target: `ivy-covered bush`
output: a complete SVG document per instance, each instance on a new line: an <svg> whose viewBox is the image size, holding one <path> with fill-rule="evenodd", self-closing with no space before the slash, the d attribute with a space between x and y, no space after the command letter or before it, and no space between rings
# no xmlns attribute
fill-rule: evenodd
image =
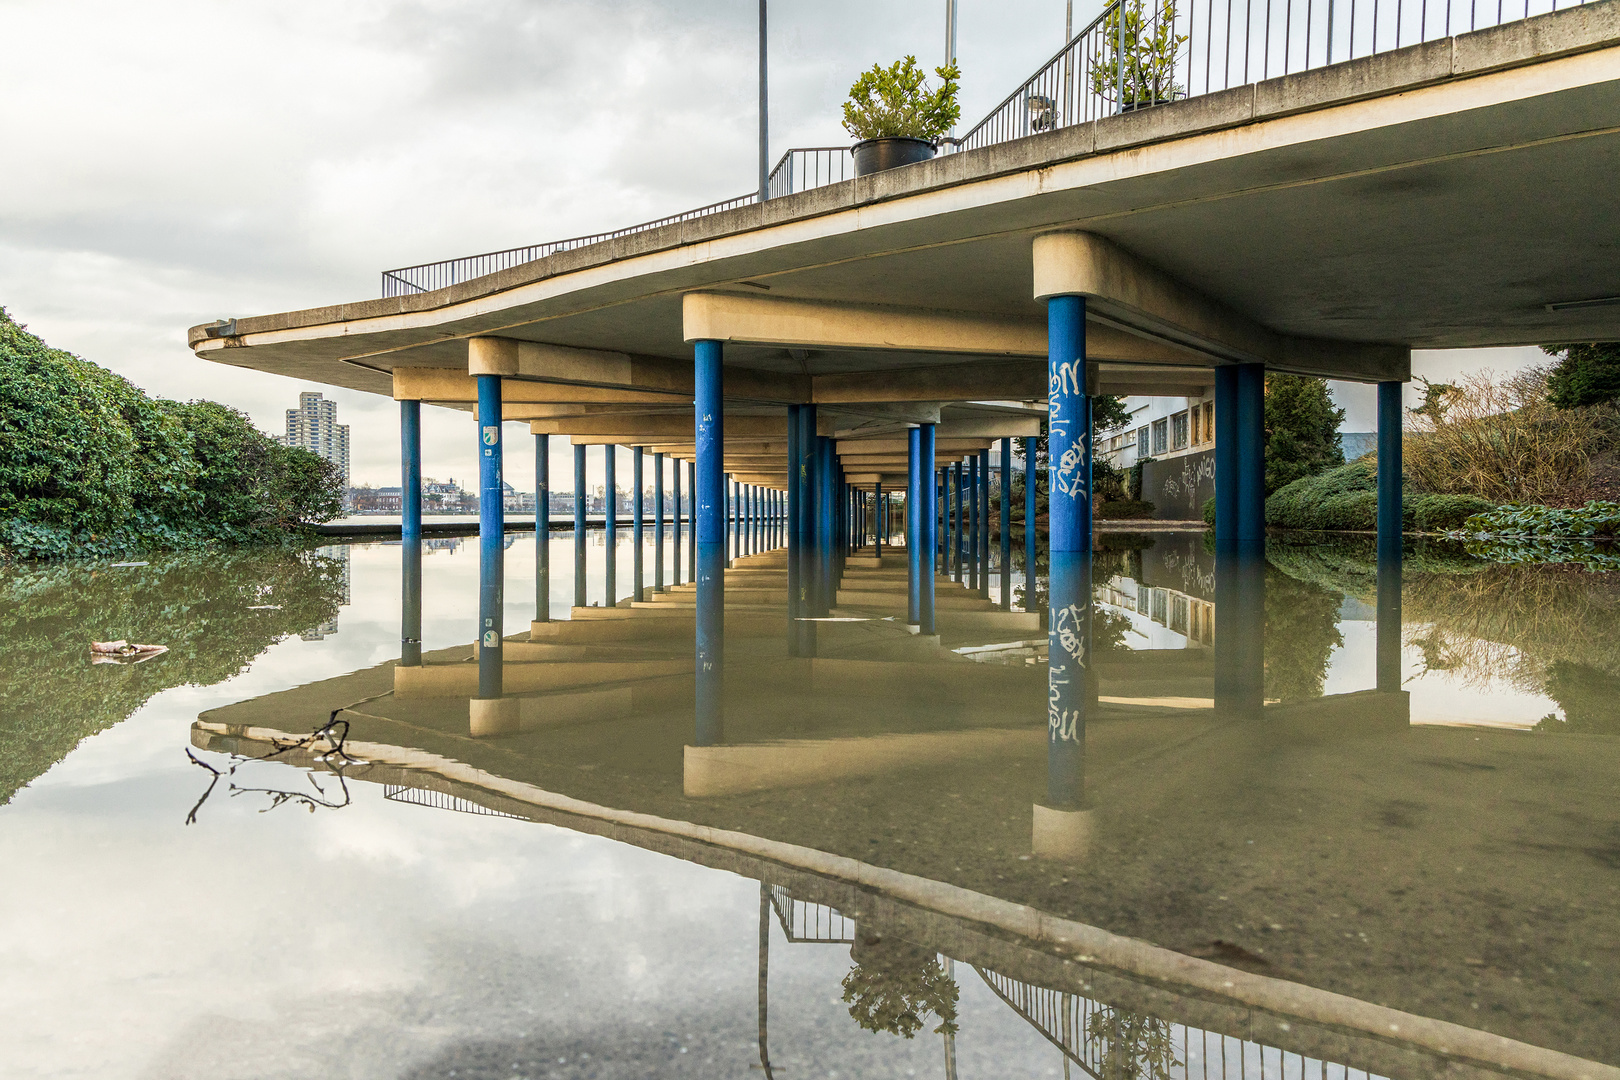
<svg viewBox="0 0 1620 1080"><path fill-rule="evenodd" d="M0 557L110 556L139 551L280 540L306 522L331 520L341 509L341 478L335 466L304 450L281 446L254 428L245 415L213 402L152 400L127 380L81 358L50 347L0 310Z"/></svg>
<svg viewBox="0 0 1620 1080"><path fill-rule="evenodd" d="M1462 530L1468 533L1497 537L1531 537L1564 538L1613 537L1620 533L1620 503L1589 501L1582 507L1566 509L1551 508L1541 505L1507 505L1474 514L1461 523Z"/></svg>
<svg viewBox="0 0 1620 1080"><path fill-rule="evenodd" d="M1474 495L1454 495L1427 494L1419 496L1413 516L1416 527L1421 532L1438 532L1458 529L1470 517L1492 511L1495 507L1491 501Z"/></svg>
<svg viewBox="0 0 1620 1080"><path fill-rule="evenodd" d="M1335 469L1285 485L1265 501L1266 524L1277 528L1320 531L1374 531L1377 527L1377 483L1376 462L1368 455ZM1403 531L1437 532L1456 529L1469 517L1493 508L1490 501L1474 496L1414 492L1408 484L1403 487Z"/></svg>

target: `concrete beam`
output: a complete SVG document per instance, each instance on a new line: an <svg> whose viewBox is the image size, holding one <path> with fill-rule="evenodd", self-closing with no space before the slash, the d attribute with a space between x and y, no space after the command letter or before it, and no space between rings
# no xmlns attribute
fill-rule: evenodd
<svg viewBox="0 0 1620 1080"><path fill-rule="evenodd" d="M1087 297L1088 355L1097 358L1090 348L1090 320L1099 319L1234 363L1262 363L1273 369L1369 381L1404 381L1410 378L1410 350L1399 346L1339 342L1283 336L1198 292L1102 236L1089 232L1065 231L1038 235L1033 242L1034 294L1037 301L1060 295L1081 295Z"/></svg>
<svg viewBox="0 0 1620 1080"><path fill-rule="evenodd" d="M531 421L531 432L538 434L616 436L646 440L694 433L694 420L691 415L671 414L641 414L632 416L578 417ZM724 418L725 437L760 436L783 439L788 431L786 415L761 416L728 414Z"/></svg>
<svg viewBox="0 0 1620 1080"><path fill-rule="evenodd" d="M502 383L503 412L506 404L565 404L596 403L661 405L681 402L667 394L568 384L546 383L516 378L503 378ZM393 397L397 400L415 400L433 404L473 404L477 401L476 381L473 375L459 369L400 367L392 371Z"/></svg>
<svg viewBox="0 0 1620 1080"><path fill-rule="evenodd" d="M908 452L907 440L900 439L867 439L863 440L839 440L835 446L835 452L839 455L867 453L891 453L904 454ZM994 440L989 438L981 439L950 438L936 440L936 455L941 456L969 453L991 448Z"/></svg>

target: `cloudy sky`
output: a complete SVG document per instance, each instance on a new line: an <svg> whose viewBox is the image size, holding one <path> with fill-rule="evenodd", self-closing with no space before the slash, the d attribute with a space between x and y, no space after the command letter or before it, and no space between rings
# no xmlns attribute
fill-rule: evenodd
<svg viewBox="0 0 1620 1080"><path fill-rule="evenodd" d="M113 3L82 0L0 0L7 50L0 72L0 120L8 146L0 176L0 304L50 342L120 372L155 395L223 400L275 433L304 383L200 362L185 347L185 328L215 318L279 311L377 296L380 269L617 227L745 192L755 184L756 4L748 0L484 0L397 0ZM912 52L929 65L942 62L944 0L776 0L771 12L772 157L787 147L844 143L838 107L855 75L873 62ZM976 119L1062 45L1066 0L959 0L964 118ZM398 484L397 413L391 401L338 389L341 419L352 425L354 482ZM431 408L424 413L426 473L471 478L476 452L467 416ZM509 454L508 479L523 487L533 478L530 454ZM1352 393L1347 428L1371 427L1371 406ZM1095 16L1100 0L1075 0L1076 26ZM1457 359L1436 356L1419 364L1444 370ZM1495 358L1500 368L1520 363L1522 355Z"/></svg>

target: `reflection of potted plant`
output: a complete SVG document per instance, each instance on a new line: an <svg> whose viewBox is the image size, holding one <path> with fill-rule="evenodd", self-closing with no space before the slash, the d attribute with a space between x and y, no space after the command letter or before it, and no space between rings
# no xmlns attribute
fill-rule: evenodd
<svg viewBox="0 0 1620 1080"><path fill-rule="evenodd" d="M851 1017L866 1031L887 1031L911 1040L921 1028L928 1013L936 1014L941 1022L934 1033L955 1034L959 989L939 961L937 953L903 940L861 937L852 945L851 954L857 965L843 979L843 1001L848 1004Z"/></svg>
<svg viewBox="0 0 1620 1080"><path fill-rule="evenodd" d="M1158 0L1153 12L1144 11L1144 0L1121 0L1105 20L1100 34L1102 45L1099 55L1091 61L1091 90L1104 100L1118 102L1122 112L1168 102L1184 96L1184 90L1173 82L1179 51L1188 40L1187 35L1176 35L1176 0Z"/></svg>
<svg viewBox="0 0 1620 1080"><path fill-rule="evenodd" d="M1169 1022L1157 1018L1115 1008L1098 1010L1089 1016L1086 1027L1086 1038L1091 1047L1100 1053L1100 1069L1097 1074L1104 1080L1169 1080L1171 1068L1182 1064L1174 1049Z"/></svg>
<svg viewBox="0 0 1620 1080"><path fill-rule="evenodd" d="M950 130L961 115L956 98L960 71L954 63L934 70L944 83L932 92L925 86L926 72L917 66L915 56L907 56L886 69L876 64L853 83L844 110L843 125L858 141L853 150L856 176L930 159L935 153L934 142Z"/></svg>

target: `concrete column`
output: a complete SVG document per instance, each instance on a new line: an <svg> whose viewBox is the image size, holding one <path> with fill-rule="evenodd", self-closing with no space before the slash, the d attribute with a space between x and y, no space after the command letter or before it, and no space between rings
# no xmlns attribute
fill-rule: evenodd
<svg viewBox="0 0 1620 1080"><path fill-rule="evenodd" d="M1378 384L1377 401L1377 545L1380 558L1389 555L1400 560L1403 530L1402 479L1402 382L1387 381Z"/></svg>
<svg viewBox="0 0 1620 1080"><path fill-rule="evenodd" d="M920 544L917 562L920 569L919 581L918 634L933 636L936 632L936 585L934 571L937 543L936 525L938 496L935 480L937 473L935 466L936 424L926 423L919 426L918 449L920 488L915 517Z"/></svg>
<svg viewBox="0 0 1620 1080"><path fill-rule="evenodd" d="M480 441L480 606L479 697L483 699L499 698L502 694L504 529L501 423L501 375L479 373L476 377L479 411Z"/></svg>
<svg viewBox="0 0 1620 1080"><path fill-rule="evenodd" d="M876 524L875 533L875 552L880 561L882 556L886 523L885 505L883 501L883 492L881 480L875 484L874 503L874 511Z"/></svg>
<svg viewBox="0 0 1620 1080"><path fill-rule="evenodd" d="M720 341L702 340L695 343L694 389L696 478L694 515L696 528L696 701L695 744L701 746L719 745L723 738L725 506L723 447L722 347Z"/></svg>
<svg viewBox="0 0 1620 1080"><path fill-rule="evenodd" d="M923 546L918 531L918 515L908 512L906 533L908 584L907 622L911 625L920 625L920 604L921 582L925 572L920 560ZM908 510L920 503L922 484L921 471L921 428L912 426L908 430L907 453L907 498Z"/></svg>
<svg viewBox="0 0 1620 1080"><path fill-rule="evenodd" d="M1237 382L1237 429L1238 459L1241 478L1238 488L1238 541L1246 543L1263 543L1265 536L1264 507L1265 494L1264 481L1264 366L1259 364L1238 365Z"/></svg>
<svg viewBox="0 0 1620 1080"><path fill-rule="evenodd" d="M1037 546L1038 532L1036 521L1037 517L1037 496L1039 471L1037 467L1038 441L1035 437L1024 437L1025 465L1025 490L1024 511L1025 539L1024 543L1026 591L1024 608L1026 612L1041 610L1036 598L1036 589L1038 554Z"/></svg>
<svg viewBox="0 0 1620 1080"><path fill-rule="evenodd" d="M535 621L542 622L550 621L549 551L550 518L549 477L549 435L535 435L535 487L536 505L535 528L536 586Z"/></svg>
<svg viewBox="0 0 1620 1080"><path fill-rule="evenodd" d="M1049 483L1050 549L1054 552L1090 552L1092 548L1092 442L1090 401L1085 389L1085 302L1082 296L1055 296L1048 299L1049 385Z"/></svg>
<svg viewBox="0 0 1620 1080"><path fill-rule="evenodd" d="M978 595L985 597L990 596L990 450L979 450L978 455Z"/></svg>
<svg viewBox="0 0 1620 1080"><path fill-rule="evenodd" d="M574 445L574 524L575 572L574 607L587 607L586 544L586 518L588 493L586 487L586 446Z"/></svg>
<svg viewBox="0 0 1620 1080"><path fill-rule="evenodd" d="M654 592L660 593L665 591L664 578L664 479L665 475L664 456L660 451L653 454L653 471L655 476L654 493Z"/></svg>
<svg viewBox="0 0 1620 1080"><path fill-rule="evenodd" d="M979 527L980 508L979 501L980 478L979 471L979 458L977 454L969 454L967 464L967 505L965 517L967 524L967 550L968 588L976 593L980 587L980 565L981 559Z"/></svg>
<svg viewBox="0 0 1620 1080"><path fill-rule="evenodd" d="M634 489L632 503L633 573L633 600L639 602L644 600L644 497L643 493L644 481L643 475L644 451L641 446L632 448L632 472Z"/></svg>
<svg viewBox="0 0 1620 1080"><path fill-rule="evenodd" d="M401 413L401 450L402 482L401 493L402 539L407 543L420 541L422 536L421 523L421 462L420 401L403 399L400 403Z"/></svg>
<svg viewBox="0 0 1620 1080"><path fill-rule="evenodd" d="M1012 495L1011 472L1011 438L1002 438L1000 449L1001 464L1000 481L1000 511L999 515L1000 549L1000 608L1005 611L1011 611L1011 569L1010 506Z"/></svg>
<svg viewBox="0 0 1620 1080"><path fill-rule="evenodd" d="M604 447L605 493L604 498L605 558L605 584L604 607L615 607L617 602L616 566L616 446L609 444Z"/></svg>
<svg viewBox="0 0 1620 1080"><path fill-rule="evenodd" d="M402 526L402 575L401 666L419 666L421 662L421 563L422 555L420 401L402 400L401 405L401 451L402 473L401 502Z"/></svg>
<svg viewBox="0 0 1620 1080"><path fill-rule="evenodd" d="M1048 298L1049 388L1049 661L1048 802L1051 809L1074 812L1084 808L1084 767L1086 723L1091 704L1090 653L1092 533L1092 450L1091 405L1086 386L1085 303L1083 296L1059 295Z"/></svg>
<svg viewBox="0 0 1620 1080"><path fill-rule="evenodd" d="M1240 470L1238 455L1237 417L1238 377L1236 366L1227 365L1214 368L1216 441L1215 452L1216 478L1216 538L1218 545L1237 541Z"/></svg>
<svg viewBox="0 0 1620 1080"><path fill-rule="evenodd" d="M696 476L696 462L688 462L689 516L689 523L691 542L688 548L688 579L695 582L697 577L698 556L697 545L697 528L696 523L698 486Z"/></svg>
<svg viewBox="0 0 1620 1080"><path fill-rule="evenodd" d="M961 461L955 461L948 471L951 486L950 507L951 521L950 525L951 575L953 580L959 582L963 581L963 469Z"/></svg>

